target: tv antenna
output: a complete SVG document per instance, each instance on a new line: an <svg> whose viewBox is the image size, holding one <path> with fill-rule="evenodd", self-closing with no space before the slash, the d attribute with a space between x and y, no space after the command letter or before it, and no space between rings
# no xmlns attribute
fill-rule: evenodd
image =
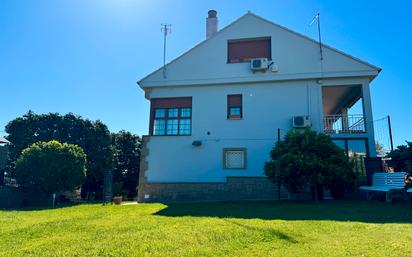
<svg viewBox="0 0 412 257"><path fill-rule="evenodd" d="M318 35L319 43L320 54L320 58L321 62L323 59L322 42L321 38L321 34L320 17L320 13L318 13L313 19L309 25L309 26L313 26L311 25L316 21L317 21Z"/></svg>
<svg viewBox="0 0 412 257"><path fill-rule="evenodd" d="M163 78L166 78L166 41L167 35L171 33L171 24L167 24L163 23L165 24L161 24L161 32L163 33L164 37L164 47L163 52L164 50L163 57Z"/></svg>

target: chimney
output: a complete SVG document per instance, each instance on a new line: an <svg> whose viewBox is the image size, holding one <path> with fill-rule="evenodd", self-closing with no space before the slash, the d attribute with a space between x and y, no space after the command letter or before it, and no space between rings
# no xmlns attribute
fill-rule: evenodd
<svg viewBox="0 0 412 257"><path fill-rule="evenodd" d="M218 30L218 25L217 12L214 10L209 10L208 12L208 16L206 19L206 39L208 39L214 35Z"/></svg>

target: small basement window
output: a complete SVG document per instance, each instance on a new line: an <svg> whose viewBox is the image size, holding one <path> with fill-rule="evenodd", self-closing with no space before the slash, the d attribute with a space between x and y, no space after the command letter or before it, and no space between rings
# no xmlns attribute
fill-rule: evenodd
<svg viewBox="0 0 412 257"><path fill-rule="evenodd" d="M228 63L233 63L248 62L254 58L266 58L271 60L271 37L266 37L264 38L245 39L229 40L228 43Z"/></svg>
<svg viewBox="0 0 412 257"><path fill-rule="evenodd" d="M238 94L234 95L228 95L227 98L227 118L230 119L242 119L243 114L242 105L242 96L241 94Z"/></svg>
<svg viewBox="0 0 412 257"><path fill-rule="evenodd" d="M246 167L246 149L244 148L227 148L223 150L223 158L224 168L227 169L245 169Z"/></svg>

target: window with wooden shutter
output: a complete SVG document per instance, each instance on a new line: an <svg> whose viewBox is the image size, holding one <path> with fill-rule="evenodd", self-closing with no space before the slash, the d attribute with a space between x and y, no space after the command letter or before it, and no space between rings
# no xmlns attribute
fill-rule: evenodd
<svg viewBox="0 0 412 257"><path fill-rule="evenodd" d="M192 107L192 97L177 97L175 98L159 98L151 99L151 113L149 133L151 135L163 136L166 135L172 136L177 135L191 135Z"/></svg>
<svg viewBox="0 0 412 257"><path fill-rule="evenodd" d="M232 63L247 62L254 58L267 58L271 61L271 40L268 36L266 38L229 40L228 43L228 63Z"/></svg>
<svg viewBox="0 0 412 257"><path fill-rule="evenodd" d="M227 98L227 118L230 119L241 119L243 115L242 100L242 96L241 94L238 94L234 95L228 95Z"/></svg>

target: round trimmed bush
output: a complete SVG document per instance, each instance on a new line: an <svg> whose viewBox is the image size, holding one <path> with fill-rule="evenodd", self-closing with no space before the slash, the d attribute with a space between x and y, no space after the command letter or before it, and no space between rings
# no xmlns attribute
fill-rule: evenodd
<svg viewBox="0 0 412 257"><path fill-rule="evenodd" d="M16 176L17 182L21 185L33 187L37 188L47 193L59 193L63 191L70 191L79 187L85 181L86 161L86 155L81 147L71 144L63 143L54 140L47 142L39 142L35 143L23 150L21 155L16 162Z"/></svg>

